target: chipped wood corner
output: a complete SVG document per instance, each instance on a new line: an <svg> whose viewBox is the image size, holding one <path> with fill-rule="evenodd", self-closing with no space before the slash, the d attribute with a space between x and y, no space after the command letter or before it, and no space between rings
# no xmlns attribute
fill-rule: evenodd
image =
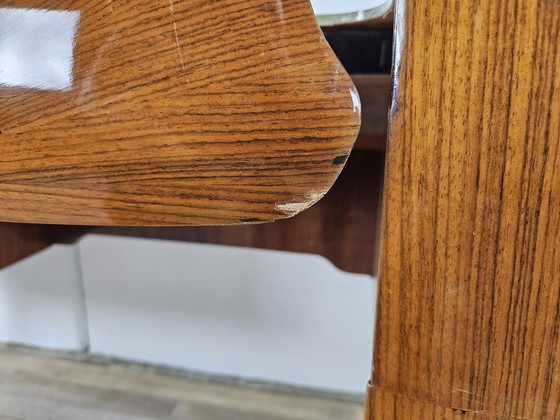
<svg viewBox="0 0 560 420"><path fill-rule="evenodd" d="M282 202L276 203L275 208L279 212L283 213L289 217L292 217L311 207L324 197L329 190L329 188L324 189L318 189L312 190L304 194L302 198L286 202Z"/></svg>
<svg viewBox="0 0 560 420"><path fill-rule="evenodd" d="M283 203L311 188L321 188L332 185L356 139L360 126L360 102L355 86L325 40L308 0L252 0L211 2L204 0L156 2L149 0L135 0L133 8L125 1L92 7L92 0L71 1L79 21L67 42L73 57L67 72L72 75L62 91L42 86L5 86L0 83L0 221L82 225L224 225L265 222L300 212L318 200L323 190ZM44 0L14 0L9 5L27 10L44 10ZM32 26L34 13L18 13L19 21ZM62 9L65 2L49 2ZM35 61L34 68L43 68Z"/></svg>

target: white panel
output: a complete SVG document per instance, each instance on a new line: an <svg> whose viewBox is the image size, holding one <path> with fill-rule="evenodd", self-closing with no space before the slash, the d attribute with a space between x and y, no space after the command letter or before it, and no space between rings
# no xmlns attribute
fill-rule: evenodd
<svg viewBox="0 0 560 420"><path fill-rule="evenodd" d="M363 393L370 371L373 338L375 282L371 276L343 273L322 257L282 252L154 240L88 235L80 243L87 302L92 352L222 375L228 375L342 392Z"/></svg>
<svg viewBox="0 0 560 420"><path fill-rule="evenodd" d="M78 260L77 248L73 246L55 245L0 271L0 341L68 350L82 350L87 344L87 335L83 307L83 297Z"/></svg>

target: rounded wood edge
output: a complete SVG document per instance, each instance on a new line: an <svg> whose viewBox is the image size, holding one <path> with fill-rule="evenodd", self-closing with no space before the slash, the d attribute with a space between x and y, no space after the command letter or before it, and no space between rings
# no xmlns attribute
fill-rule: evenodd
<svg viewBox="0 0 560 420"><path fill-rule="evenodd" d="M308 87L307 93L312 100L317 112L307 117L294 117L292 127L287 127L282 138L287 143L286 150L271 150L266 141L253 147L241 144L245 152L254 153L259 146L262 150L262 160L271 159L274 165L259 163L250 169L270 177L275 166L292 166L293 170L270 189L260 193L243 187L245 196L222 193L241 185L234 178L245 179L231 161L232 179L206 188L208 181L201 182L190 194L200 197L206 194L210 196L191 203L185 198L191 191L188 182L176 182L177 187L168 187L167 181L177 181L166 173L161 184L161 190L174 188L173 194L160 192L161 198L152 198L143 183L139 186L132 181L127 181L105 190L90 180L97 175L86 170L63 175L65 181L59 184L56 172L49 173L49 159L63 159L52 152L39 151L26 160L40 163L29 169L30 176L18 174L10 180L11 172L17 173L16 169L4 169L0 199L5 205L0 208L0 219L7 222L117 226L222 225L268 222L293 216L313 205L331 188L344 165L358 134L360 123L360 104L356 88L327 43L315 19L311 6L307 0L287 0L283 2L251 0L243 4L247 13L255 13L255 19L272 20L262 29L256 29L270 45L270 51L281 49L287 52L294 65L272 65L254 55L265 72L269 66L270 80L288 84L290 75L294 75L292 90ZM40 138L41 129L48 121L31 124L23 132L13 123L15 119L9 115L0 115L0 121L7 121L8 130L2 129L4 144L13 141L8 151L17 157L15 137L9 138L13 130L21 140L32 134L37 144L53 135L52 131ZM322 117L321 110L327 103L340 109L340 125L315 137L306 133ZM165 42L176 48L165 50L166 57L174 56L170 66L175 66L180 45L175 46L176 38L183 41L182 30L190 30L188 23L189 15L181 10L181 4L176 3L172 18L183 23L175 25L176 35ZM247 28L241 21L247 18L232 10L228 18L219 14L219 19L226 19L234 34ZM112 33L95 61L103 64L103 54L119 50L121 41ZM322 150L323 161L316 163L318 157L310 158L306 170L301 169L303 153ZM190 158L194 162L198 157L217 156L215 169L223 168L221 161L215 150L207 156L202 150ZM17 100L15 92L1 98L8 101L6 110L12 109ZM130 96L149 93L152 86L148 82ZM91 75L79 70L76 81L85 83ZM295 95L292 110L297 111L299 102L309 98ZM249 84L263 83L249 74L243 80ZM72 161L65 164L57 163L61 169L76 167L77 162ZM84 31L88 38L95 39L97 28L93 25L91 32ZM72 136L78 137L89 132L81 126ZM261 93L265 98L273 88L265 86ZM183 87L196 85L196 78L191 78ZM64 108L65 99L56 106L68 113L73 112ZM326 81L332 81L331 90L321 86ZM246 91L247 98L255 97L255 91ZM289 88L284 87L280 99L285 98ZM272 28L281 29L283 33L273 33ZM267 139L270 133L259 127ZM251 163L246 157L239 165ZM49 120L56 121L56 116L49 114ZM232 155L233 147L223 152ZM80 185L80 177L86 180L86 184ZM91 157L83 153L84 162ZM232 2L230 9L240 6ZM27 96L21 103L31 102ZM29 143L26 150L32 150L33 146ZM252 63L243 60L244 67ZM92 101L88 108L96 109ZM0 146L0 156L6 152ZM129 101L128 114L133 103ZM347 127L345 132L341 133L341 127ZM122 170L122 176L126 176L127 170ZM45 155L44 164L39 157ZM330 136L335 140L324 141ZM236 72L234 68L223 70ZM188 95L197 95L195 90ZM273 53L277 59L281 54ZM202 132L207 128L201 124ZM254 42L247 34L246 39ZM163 68L162 75L169 69ZM86 61L81 58L76 62ZM113 102L108 105L114 108Z"/></svg>

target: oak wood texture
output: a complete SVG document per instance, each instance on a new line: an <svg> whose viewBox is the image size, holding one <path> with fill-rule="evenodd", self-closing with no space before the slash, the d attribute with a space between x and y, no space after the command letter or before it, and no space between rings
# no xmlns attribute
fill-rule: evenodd
<svg viewBox="0 0 560 420"><path fill-rule="evenodd" d="M417 420L421 419L440 420L506 420L510 417L496 416L484 411L473 411L456 409L432 403L427 401L417 400L401 394L397 394L381 388L374 388L372 387L368 389L368 397L372 403L366 407L365 418L395 419ZM376 407L377 417L374 418L373 407Z"/></svg>
<svg viewBox="0 0 560 420"><path fill-rule="evenodd" d="M331 189L320 202L296 217L277 221L273 223L236 226L183 226L161 227L120 227L48 226L50 241L62 243L73 243L86 233L97 233L161 239L259 248L318 254L327 258L340 269L351 272L375 275L377 268L375 264L378 258L378 244L384 153L379 151L354 150L340 176Z"/></svg>
<svg viewBox="0 0 560 420"><path fill-rule="evenodd" d="M0 7L34 9L77 10L81 13L75 41L72 89L59 91L0 86L0 220L33 223L112 225L229 224L258 222L290 217L313 204L331 187L352 147L359 128L360 106L353 84L324 39L307 0L170 0L166 1L42 0L1 0Z"/></svg>
<svg viewBox="0 0 560 420"><path fill-rule="evenodd" d="M374 366L367 418L379 420L400 419L560 419L560 4L556 1L398 0L395 14L396 36L394 98L391 110L383 212L379 294Z"/></svg>

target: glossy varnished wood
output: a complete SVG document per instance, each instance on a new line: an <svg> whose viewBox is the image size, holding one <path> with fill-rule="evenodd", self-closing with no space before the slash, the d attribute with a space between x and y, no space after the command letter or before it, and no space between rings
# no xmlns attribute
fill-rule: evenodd
<svg viewBox="0 0 560 420"><path fill-rule="evenodd" d="M0 221L110 225L222 224L249 223L286 218L313 204L327 191L342 168L359 129L359 102L354 86L324 40L307 0L223 0L114 1L96 0L2 0L1 8L72 10L81 12L73 55L72 86L64 90L0 86Z"/></svg>
<svg viewBox="0 0 560 420"><path fill-rule="evenodd" d="M560 4L556 1L398 0L395 19L396 33L394 96L391 113L381 245L380 288L373 377L367 414L368 419L560 419L560 66Z"/></svg>
<svg viewBox="0 0 560 420"><path fill-rule="evenodd" d="M327 258L334 264L345 271L368 274L376 274L376 263L378 252L378 236L380 220L380 205L384 155L383 151L354 150L351 155L344 169L332 188L321 201L308 210L295 217L270 223L235 226L204 226L128 227L48 226L49 239L55 242L73 243L86 233L97 233L227 245L261 248L318 254Z"/></svg>

